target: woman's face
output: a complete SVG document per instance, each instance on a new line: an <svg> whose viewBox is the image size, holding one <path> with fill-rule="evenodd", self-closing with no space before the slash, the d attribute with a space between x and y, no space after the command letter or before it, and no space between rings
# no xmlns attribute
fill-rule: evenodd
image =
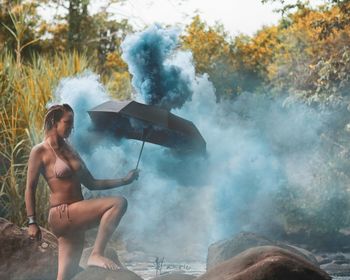
<svg viewBox="0 0 350 280"><path fill-rule="evenodd" d="M57 127L57 132L59 136L63 138L67 138L70 134L73 128L74 120L74 116L72 112L67 111L66 110L60 120L56 123Z"/></svg>

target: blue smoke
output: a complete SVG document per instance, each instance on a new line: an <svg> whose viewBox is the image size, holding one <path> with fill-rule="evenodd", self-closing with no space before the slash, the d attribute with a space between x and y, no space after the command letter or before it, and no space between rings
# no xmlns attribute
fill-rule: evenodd
<svg viewBox="0 0 350 280"><path fill-rule="evenodd" d="M192 121L200 131L207 143L208 158L175 158L169 149L146 143L140 165L141 172L139 180L132 185L102 193L105 195L125 195L129 202L128 210L118 230L125 232L124 239L130 247L144 250L151 254L170 258L205 260L208 244L243 230L259 231L284 222L278 220L273 197L286 181L296 186L296 191L301 197L309 198L307 206L312 207L321 204L324 198L320 197L318 177L313 175L326 170L320 146L318 132L323 122L321 115L301 105L296 105L286 109L280 101L250 93L243 93L232 103L217 103L214 88L207 75L196 76L191 53L175 51L178 35L172 30L166 30L156 26L128 38L123 45L125 58L133 75L133 83L139 94L138 99L144 98L147 103L174 108L173 113ZM112 178L125 176L127 171L135 167L141 143L133 140L116 141L104 135L96 135L90 130L91 122L86 111L110 98L96 76L90 72L62 80L56 92L56 101L70 103L75 111L75 130L70 140L79 152L95 178ZM85 196L92 196L87 191Z"/></svg>
<svg viewBox="0 0 350 280"><path fill-rule="evenodd" d="M122 44L123 58L128 64L130 73L133 75L132 82L133 86L142 96L145 103L152 105L158 105L169 110L173 108L180 108L185 102L191 98L192 92L190 79L183 71L180 67L173 65L169 60L178 46L178 31L164 29L159 26L154 25L143 32L128 36Z"/></svg>
<svg viewBox="0 0 350 280"><path fill-rule="evenodd" d="M87 71L82 74L75 77L63 78L54 92L54 101L60 103L67 103L71 105L75 114L75 125L73 131L73 144L79 151L91 151L95 146L97 139L93 140L97 135L94 136L91 131L92 123L86 111L110 99L102 84L99 81L99 76L89 71Z"/></svg>

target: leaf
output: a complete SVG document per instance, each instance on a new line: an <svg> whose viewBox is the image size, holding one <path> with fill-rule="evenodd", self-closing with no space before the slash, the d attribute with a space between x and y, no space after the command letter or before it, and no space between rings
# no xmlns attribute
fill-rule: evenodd
<svg viewBox="0 0 350 280"><path fill-rule="evenodd" d="M26 47L40 40L40 38L36 38L38 39L33 39L33 40L28 42L22 46L21 45L20 51L21 51Z"/></svg>
<svg viewBox="0 0 350 280"><path fill-rule="evenodd" d="M17 36L11 28L6 25L7 24L2 23L3 26L13 35L16 40L17 40Z"/></svg>

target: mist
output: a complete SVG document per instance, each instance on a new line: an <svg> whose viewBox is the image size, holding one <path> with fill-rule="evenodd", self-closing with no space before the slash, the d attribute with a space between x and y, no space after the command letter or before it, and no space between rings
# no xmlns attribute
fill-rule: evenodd
<svg viewBox="0 0 350 280"><path fill-rule="evenodd" d="M323 163L323 154L320 145L320 132L328 116L301 104L285 105L282 98L274 98L247 92L230 101L217 102L214 88L209 75L196 75L191 53L182 51L178 47L179 31L153 26L144 31L127 37L122 46L125 59L133 76L132 84L137 92L136 101L168 108L172 113L192 121L197 127L207 143L207 155L180 157L167 148L146 142L140 164L140 178L132 184L121 188L97 193L84 190L84 197L124 195L128 200L128 210L117 230L122 232L122 237L129 248L142 250L152 255L163 256L169 259L189 259L204 260L209 244L244 230L269 234L283 223L276 211L275 196L287 182L295 187L300 196L307 198L313 195L317 184L314 174L319 171ZM97 178L114 178L126 175L129 170L135 168L142 142L134 140L117 140L106 135L96 134L86 111L109 99L108 93L95 73L86 72L78 76L63 79L55 92L54 102L70 103L75 113L75 124L74 131L69 140L84 160L91 173ZM322 202L323 197L315 197L308 205L309 209Z"/></svg>

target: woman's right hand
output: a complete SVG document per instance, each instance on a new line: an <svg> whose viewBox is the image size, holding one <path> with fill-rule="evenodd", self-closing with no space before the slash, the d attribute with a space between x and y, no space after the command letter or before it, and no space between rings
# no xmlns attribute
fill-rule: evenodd
<svg viewBox="0 0 350 280"><path fill-rule="evenodd" d="M41 231L38 225L36 224L30 224L28 227L28 234L30 238L30 239L39 241L40 239L41 241Z"/></svg>

